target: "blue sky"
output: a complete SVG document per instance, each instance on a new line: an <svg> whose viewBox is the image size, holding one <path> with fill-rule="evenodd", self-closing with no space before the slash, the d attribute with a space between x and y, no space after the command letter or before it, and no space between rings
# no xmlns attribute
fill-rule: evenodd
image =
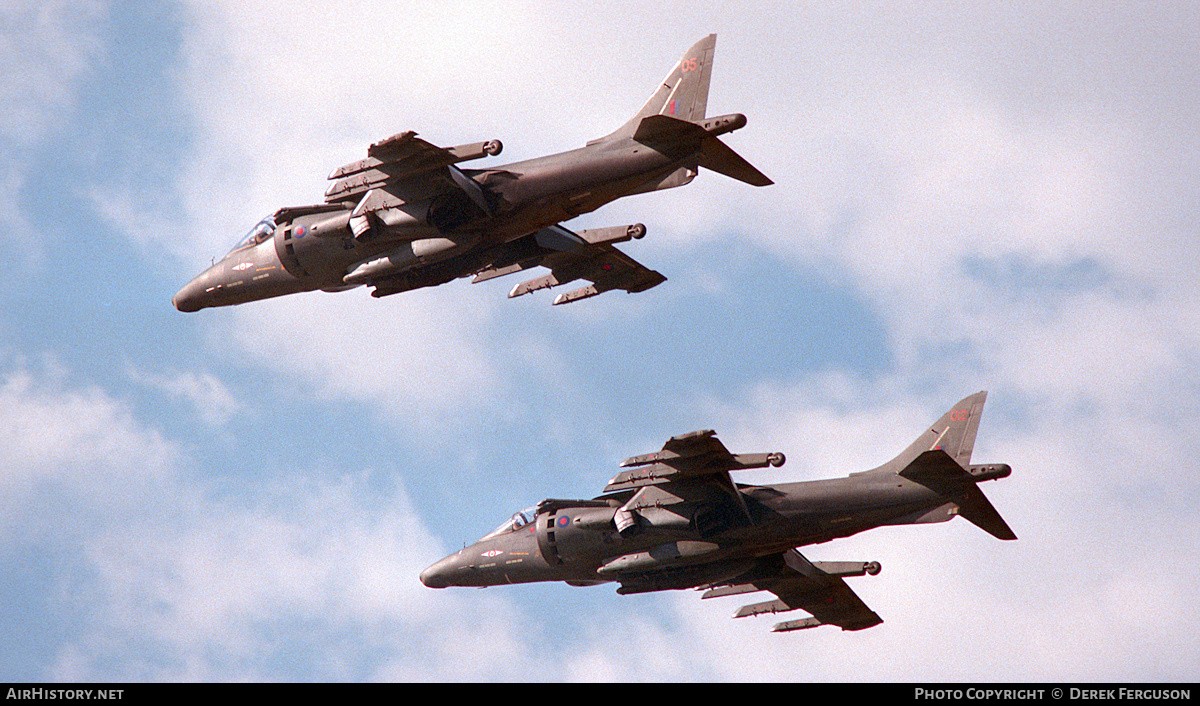
<svg viewBox="0 0 1200 706"><path fill-rule="evenodd" d="M0 599L0 677L9 680L1080 680L1196 680L1200 432L1200 293L1197 9L1190 3L1056 5L664 3L633 15L580 2L471 4L15 1L0 9L0 242L10 254L0 281ZM561 308L544 292L508 302L509 281L444 286L376 300L363 291L311 294L188 315L171 308L171 294L276 207L320 201L331 168L359 158L368 143L409 128L438 145L503 139L501 163L574 148L623 124L688 45L718 33L709 113L745 112L750 123L726 141L777 183L759 190L708 172L685 188L628 198L570 223L578 229L644 221L650 234L623 249L670 279L640 296L614 293ZM417 581L419 570L542 497L593 497L627 456L656 450L671 435L712 427L733 451L784 450L789 464L737 478L758 483L841 476L888 460L952 403L982 388L990 392L975 458L1012 464L1014 475L984 489L1021 539L1000 543L966 522L882 529L805 551L817 560L880 560L885 570L852 586L886 622L860 634L827 629L772 636L769 619L730 620L737 599L701 602L692 591L620 597L609 587L551 585L431 591Z"/></svg>

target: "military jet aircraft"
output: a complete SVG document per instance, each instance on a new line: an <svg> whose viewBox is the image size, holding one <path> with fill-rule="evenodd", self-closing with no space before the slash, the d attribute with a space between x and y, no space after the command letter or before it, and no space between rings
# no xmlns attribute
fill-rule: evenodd
<svg viewBox="0 0 1200 706"><path fill-rule="evenodd" d="M900 455L879 467L844 478L759 486L734 483L729 472L783 465L782 453L731 454L710 430L671 437L659 452L629 458L599 497L589 500L547 500L516 514L484 538L424 570L419 579L428 587L481 586L560 580L576 587L618 581L620 594L691 588L705 589L702 599L767 590L777 598L741 607L734 617L805 610L813 617L777 623L772 630L782 632L828 625L859 631L883 622L846 584L843 577L879 574L878 562L812 562L796 549L881 526L943 522L960 515L1001 540L1017 538L977 486L984 481L1007 477L1012 469L1006 464L970 465L970 458L987 392L980 392L962 400L927 429Z"/></svg>
<svg viewBox="0 0 1200 706"><path fill-rule="evenodd" d="M258 223L225 257L182 288L172 300L177 309L188 312L313 290L340 291L369 284L376 298L472 276L475 283L543 265L551 272L513 287L510 298L583 278L592 284L556 297L554 304L573 302L613 289L639 293L666 280L664 276L641 265L614 247L615 243L643 237L647 229L639 224L573 232L559 224L624 196L685 185L704 167L760 187L773 183L717 137L746 125L744 114L705 118L715 39L713 34L697 42L678 62L636 115L617 131L572 151L494 167L461 170L456 164L501 153L497 139L442 149L406 131L370 145L367 157L332 171L324 204L282 208Z"/></svg>

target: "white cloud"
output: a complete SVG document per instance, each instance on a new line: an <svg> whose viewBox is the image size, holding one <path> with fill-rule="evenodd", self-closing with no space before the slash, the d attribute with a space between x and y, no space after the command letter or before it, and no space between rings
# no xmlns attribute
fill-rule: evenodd
<svg viewBox="0 0 1200 706"><path fill-rule="evenodd" d="M193 232L188 226L189 219L167 211L167 204L148 199L144 189L122 183L105 185L95 184L84 187L83 195L98 215L128 238L143 257L156 267L173 268L178 261L195 258L197 254L195 244L189 236Z"/></svg>
<svg viewBox="0 0 1200 706"><path fill-rule="evenodd" d="M744 481L831 477L877 465L904 447L921 427L962 395L987 387L993 394L979 439L979 459L1012 462L1014 476L983 488L1022 539L1001 544L967 523L881 530L813 550L821 558L879 558L885 573L852 585L888 622L865 634L822 630L771 636L766 619L730 621L727 609L681 595L676 633L639 619L567 640L577 656L563 668L567 678L666 678L695 669L731 679L1045 679L1180 678L1195 660L1193 590L1185 572L1196 560L1196 484L1187 471L1200 446L1193 428L1197 350L1195 203L1194 115L1195 58L1182 55L1178 33L1156 34L1177 6L1151 10L1149 21L1111 25L1089 11L1034 5L1012 11L949 5L931 11L802 8L763 26L764 9L741 9L723 24L711 107L749 113L750 125L727 141L779 184L759 191L708 173L684 190L635 198L596 215L612 222L645 220L653 225L647 246L670 248L732 232L792 261L817 268L864 297L886 323L895 368L875 379L847 370L760 382L698 403L733 450L783 450L789 465ZM319 198L329 168L360 157L366 143L405 128L444 143L501 137L513 158L572 147L615 126L649 88L623 86L635 66L656 78L687 42L714 29L676 6L646 11L645 26L669 26L689 38L632 36L622 19L569 6L541 12L508 4L479 12L462 4L403 16L385 3L338 10L195 4L190 18L185 81L199 133L179 182L188 221L203 225L189 246L197 269L266 211ZM411 538L424 553L434 544L410 513L379 511L377 505L405 497L399 487L361 503L353 483L315 488L324 500L274 507L275 489L256 488L255 505L220 504L193 488L212 521L187 513L193 523L137 550L108 535L92 545L116 626L170 648L171 662L151 674L201 678L260 673L253 660L211 664L203 649L215 643L246 656L263 643L259 630L299 634L266 615L334 614L330 630L369 623L385 656L368 672L377 677L481 679L495 674L477 655L530 646L515 634L525 616L498 594L411 593L430 619L419 627L395 614L383 585L394 570L385 530ZM423 430L517 387L495 344L473 335L493 323L493 311L462 283L378 301L357 293L292 297L213 315L212 346L331 401L359 401ZM125 432L114 453L154 437L108 397L75 392L75 405ZM60 676L102 674L98 632L61 650ZM553 340L534 332L536 356L555 362L551 382L588 372ZM362 677L355 650L332 640L325 652L335 676ZM364 600L340 592L327 565L347 561ZM543 674L546 663L533 655L500 673L516 680ZM145 595L162 597L164 607L148 625L132 614ZM37 387L5 387L13 401L39 410ZM419 631L425 641L418 655L388 649ZM586 422L531 416L530 425L588 427ZM1155 36L1167 36L1169 62L1152 62ZM147 468L174 467L141 450L131 457ZM127 203L98 199L118 219ZM88 431L65 436L102 446ZM621 38L601 52L597 36ZM141 566L141 552L166 568ZM261 564L263 576L235 581ZM1167 566L1145 556L1170 553Z"/></svg>
<svg viewBox="0 0 1200 706"><path fill-rule="evenodd" d="M219 336L228 333L242 358L302 380L307 388L326 399L368 402L394 420L429 430L447 421L460 407L489 399L499 383L495 364L487 357L479 332L488 325L490 308L460 289L467 283L461 283L453 296L426 290L384 300L368 300L365 289L342 294L311 293L262 302L235 310L232 327L221 326Z"/></svg>
<svg viewBox="0 0 1200 706"><path fill-rule="evenodd" d="M40 141L61 124L72 108L78 81L102 48L95 29L107 15L107 4L99 0L12 0L0 8L0 106L0 136L17 145L28 146Z"/></svg>
<svg viewBox="0 0 1200 706"><path fill-rule="evenodd" d="M97 679L199 680L328 678L354 680L402 675L414 678L485 678L497 669L463 660L463 655L519 633L520 615L501 597L488 605L489 620L468 620L460 597L428 591L416 578L421 570L445 553L411 503L402 482L366 470L325 481L304 474L242 483L234 495L193 475L190 461L177 444L137 418L128 405L99 388L71 386L69 372L51 362L34 369L19 362L9 364L0 384L0 444L5 449L4 502L0 507L0 548L37 547L55 581L53 590L35 600L73 625L71 634L54 645L55 660L42 673L23 676L77 681ZM510 663L499 671L512 677L522 665Z"/></svg>
<svg viewBox="0 0 1200 706"><path fill-rule="evenodd" d="M0 219L3 223L0 233L0 240L9 250L11 257L10 270L3 275L5 282L17 273L34 269L42 262L43 256L36 237L36 232L30 223L28 215L20 205L24 186L27 179L27 167L14 159L0 166Z"/></svg>
<svg viewBox="0 0 1200 706"><path fill-rule="evenodd" d="M42 522L23 515L34 492L49 486L76 498L86 498L106 505L118 512L128 512L148 490L166 481L179 459L179 449L155 430L141 427L127 405L94 387L70 388L63 385L61 368L51 360L42 365L42 373L30 372L27 365L7 362L0 378L0 447L5 450L5 471L0 479L5 489L2 513L8 533L16 522Z"/></svg>
<svg viewBox="0 0 1200 706"><path fill-rule="evenodd" d="M243 405L238 401L221 380L209 373L199 373L187 371L174 371L158 373L140 370L132 366L127 366L127 374L136 383L156 389L172 398L181 399L193 407L200 419L209 425L216 426L225 424L233 416L243 409Z"/></svg>
<svg viewBox="0 0 1200 706"><path fill-rule="evenodd" d="M102 43L95 29L107 15L107 4L99 0L72 2L60 0L15 0L0 5L0 241L9 253L10 268L6 278L37 267L45 258L40 245L41 235L31 224L26 210L24 189L32 167L27 152L41 143L67 123L74 109L77 91L91 64L102 52Z"/></svg>
<svg viewBox="0 0 1200 706"><path fill-rule="evenodd" d="M143 521L103 528L85 542L88 560L96 576L85 584L92 596L89 607L90 629L62 647L55 678L78 680L106 673L105 635L116 636L124 649L154 657L144 673L136 664L121 668L125 677L136 679L226 679L241 672L261 679L282 676L273 662L314 640L310 635L335 635L352 629L370 644L358 649L395 650L396 635L410 635L434 617L431 597L415 579L420 570L437 558L441 549L420 523L402 487L373 490L374 481L367 474L331 482L317 482L294 478L254 489L249 501L217 500L194 485L186 484L167 502L175 517L153 514ZM340 673L336 653L346 645L316 641L308 646L316 652L290 672L294 679L308 670L332 679L365 678L360 670Z"/></svg>
<svg viewBox="0 0 1200 706"><path fill-rule="evenodd" d="M661 625L657 618L642 616L632 610L619 620L601 620L590 625L578 648L572 650L565 660L564 668L567 680L578 682L601 682L634 681L659 682L676 680L690 672L697 659L679 640L680 635Z"/></svg>

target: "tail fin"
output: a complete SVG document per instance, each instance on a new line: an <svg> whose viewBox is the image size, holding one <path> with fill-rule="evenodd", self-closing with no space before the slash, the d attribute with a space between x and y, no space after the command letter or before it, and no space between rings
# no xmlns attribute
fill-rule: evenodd
<svg viewBox="0 0 1200 706"><path fill-rule="evenodd" d="M887 463L874 470L898 473L905 469L924 452L936 449L944 450L959 466L967 466L970 462L983 407L986 400L987 391L982 391L965 398L943 415L903 452Z"/></svg>
<svg viewBox="0 0 1200 706"><path fill-rule="evenodd" d="M897 474L928 487L946 498L947 504L911 522L929 522L946 521L956 513L1001 540L1013 540L1017 537L976 484L983 481L1007 476L1012 470L1005 464L969 465L987 391L981 391L962 400L930 427L901 454L876 470Z"/></svg>
<svg viewBox="0 0 1200 706"><path fill-rule="evenodd" d="M644 118L654 115L663 115L695 123L705 118L716 34L711 34L694 44L673 68L637 114L609 137L625 137L633 135Z"/></svg>

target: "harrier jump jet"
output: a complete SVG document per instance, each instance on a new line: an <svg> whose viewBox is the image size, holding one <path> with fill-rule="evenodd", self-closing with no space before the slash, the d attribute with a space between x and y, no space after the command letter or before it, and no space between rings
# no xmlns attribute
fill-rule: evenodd
<svg viewBox="0 0 1200 706"><path fill-rule="evenodd" d="M497 139L442 149L406 131L371 145L366 158L333 170L323 204L282 208L260 221L230 253L181 289L172 300L177 309L188 312L313 290L340 291L367 284L380 297L472 276L474 283L540 266L550 272L514 286L511 297L585 278L592 284L560 295L553 303L569 303L613 289L639 293L666 280L664 276L638 263L613 246L646 234L641 224L572 232L559 224L624 196L685 185L695 179L700 166L760 187L773 183L718 138L747 124L742 114L705 117L716 35L698 41L678 62L636 115L615 132L572 151L499 166L465 169L457 164L499 154L503 148Z"/></svg>
<svg viewBox="0 0 1200 706"><path fill-rule="evenodd" d="M599 497L589 500L547 500L516 514L484 538L426 569L419 578L427 587L482 586L560 580L576 587L617 581L621 594L692 588L705 589L704 598L765 591L774 594L775 599L743 606L734 617L803 610L813 617L777 623L773 629L780 632L830 625L853 631L876 626L883 620L860 600L842 578L880 573L878 562L813 562L801 555L797 548L851 535L880 526L942 522L959 515L1001 540L1017 538L976 484L1011 475L1007 464L971 465L970 460L986 392L980 392L962 400L926 430L903 453L880 467L839 479L756 486L733 482L729 472L783 465L781 453L731 454L710 430L670 438L659 452L629 458Z"/></svg>

